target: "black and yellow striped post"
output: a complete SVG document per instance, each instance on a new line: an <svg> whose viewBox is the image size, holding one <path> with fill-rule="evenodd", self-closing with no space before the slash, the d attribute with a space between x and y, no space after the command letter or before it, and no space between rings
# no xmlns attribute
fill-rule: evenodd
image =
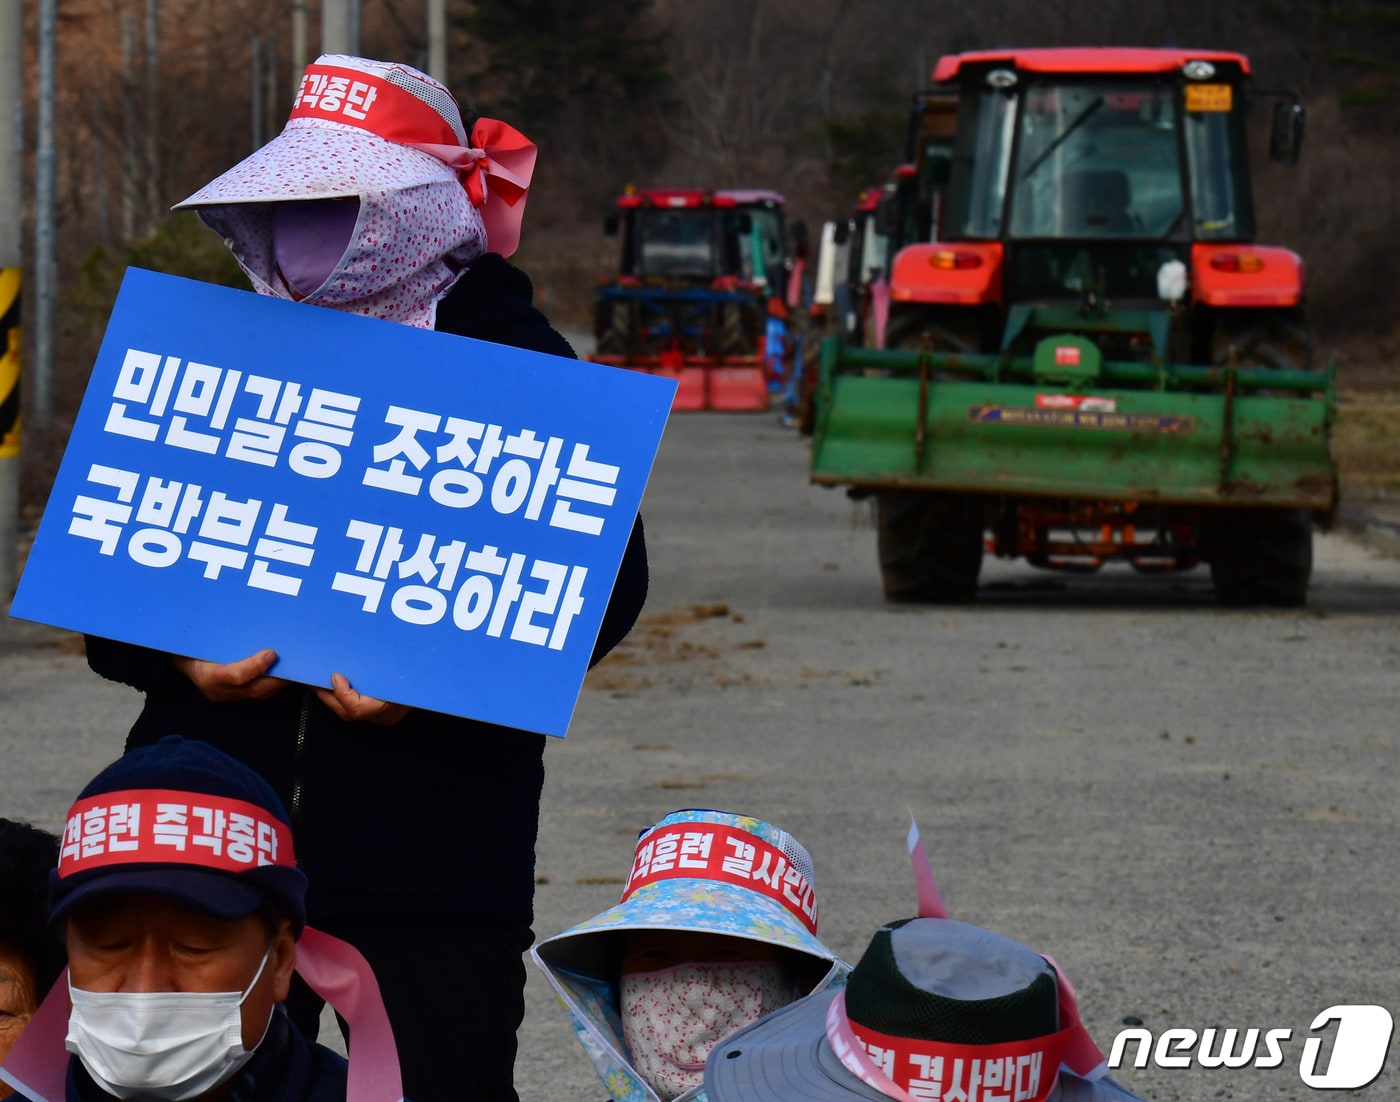
<svg viewBox="0 0 1400 1102"><path fill-rule="evenodd" d="M21 324L20 320L22 271L18 268L2 268L0 272L0 336L3 340L3 350L0 354L0 460L18 459L20 454L21 419L20 398L21 358L20 354Z"/></svg>
<svg viewBox="0 0 1400 1102"><path fill-rule="evenodd" d="M21 296L22 270L17 267L2 267L0 271L0 337L3 341L3 350L0 354L0 610L8 603L15 589L18 573L18 529L21 422L20 382L21 376Z"/></svg>
<svg viewBox="0 0 1400 1102"><path fill-rule="evenodd" d="M8 605L17 583L19 552L21 373L21 270L24 263L23 168L28 150L21 124L27 84L24 71L25 5L0 2L0 152L0 287L0 422L0 612ZM39 24L47 26L47 16L56 24L56 7L53 0L40 0ZM52 115L41 103L38 115Z"/></svg>

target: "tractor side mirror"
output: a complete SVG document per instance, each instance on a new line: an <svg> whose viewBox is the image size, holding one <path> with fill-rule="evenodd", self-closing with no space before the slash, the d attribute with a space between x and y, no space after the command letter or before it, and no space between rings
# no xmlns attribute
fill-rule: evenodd
<svg viewBox="0 0 1400 1102"><path fill-rule="evenodd" d="M851 224L849 219L843 219L835 222L833 239L835 244L839 246L843 246L847 244L850 238L851 230Z"/></svg>
<svg viewBox="0 0 1400 1102"><path fill-rule="evenodd" d="M875 210L874 219L875 230L877 234L887 237L893 237L898 227L898 196L888 195L882 197L878 202Z"/></svg>
<svg viewBox="0 0 1400 1102"><path fill-rule="evenodd" d="M805 221L801 219L797 219L790 226L790 236L794 253L805 254L809 241L808 230Z"/></svg>
<svg viewBox="0 0 1400 1102"><path fill-rule="evenodd" d="M1288 165L1297 164L1300 155L1305 123L1305 109L1295 101L1283 101L1275 104L1273 112L1269 148L1269 156L1272 161Z"/></svg>
<svg viewBox="0 0 1400 1102"><path fill-rule="evenodd" d="M617 236L619 229L619 218L617 214L613 213L605 216L603 227L605 235L610 237Z"/></svg>

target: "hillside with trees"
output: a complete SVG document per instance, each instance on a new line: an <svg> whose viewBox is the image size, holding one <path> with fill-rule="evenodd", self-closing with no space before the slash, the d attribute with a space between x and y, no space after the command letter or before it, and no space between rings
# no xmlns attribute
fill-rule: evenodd
<svg viewBox="0 0 1400 1102"><path fill-rule="evenodd" d="M981 4L901 0L453 0L449 4L449 81L467 111L506 118L538 142L541 153L519 262L534 276L543 305L563 322L583 322L595 277L614 259L600 220L623 185L777 187L787 195L791 213L812 223L847 212L859 188L884 180L901 156L906 106L941 53L1005 45L1186 45L1243 51L1251 57L1258 86L1297 90L1310 113L1302 162L1290 170L1263 162L1268 108L1256 109L1253 132L1261 239L1295 247L1309 266L1310 309L1321 350L1338 355L1344 380L1392 385L1400 288L1400 188L1400 3L1395 0L1238 0L1186 0L1151 7L1123 0L986 0ZM153 66L149 65L145 0L61 0L58 36L58 171L59 314L56 423L45 432L26 432L25 500L41 503L79 399L120 274L129 263L237 284L242 279L213 233L167 208L280 130L295 86L288 0L158 0ZM419 3L363 0L362 54L426 65L425 18ZM35 90L33 5L26 5L30 25L26 88ZM26 106L26 179L32 179L33 102ZM310 6L311 56L319 33L319 4Z"/></svg>

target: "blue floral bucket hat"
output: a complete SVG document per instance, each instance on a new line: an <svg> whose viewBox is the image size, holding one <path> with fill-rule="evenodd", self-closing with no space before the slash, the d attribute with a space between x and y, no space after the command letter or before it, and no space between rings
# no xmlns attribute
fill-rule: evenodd
<svg viewBox="0 0 1400 1102"><path fill-rule="evenodd" d="M571 1016L579 1041L615 1102L653 1102L658 1094L635 1072L624 1040L618 1008L618 975L627 932L663 930L716 934L751 940L791 951L804 966L804 999L841 984L850 968L817 937L818 909L811 857L792 835L760 819L713 810L690 809L673 812L640 834L620 903L532 948L531 954ZM687 1102L701 1102L703 1087L679 1096Z"/></svg>

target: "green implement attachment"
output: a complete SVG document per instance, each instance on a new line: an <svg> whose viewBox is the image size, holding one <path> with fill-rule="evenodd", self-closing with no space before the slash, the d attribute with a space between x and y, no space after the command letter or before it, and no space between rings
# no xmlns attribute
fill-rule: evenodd
<svg viewBox="0 0 1400 1102"><path fill-rule="evenodd" d="M879 489L911 489L1171 504L1307 509L1329 514L1336 504L1336 477L1328 445L1334 410L1332 371L1303 371L1103 361L1094 342L1078 336L1050 336L1039 342L1032 357L879 350L847 346L833 337L822 348L811 473L813 482Z"/></svg>

